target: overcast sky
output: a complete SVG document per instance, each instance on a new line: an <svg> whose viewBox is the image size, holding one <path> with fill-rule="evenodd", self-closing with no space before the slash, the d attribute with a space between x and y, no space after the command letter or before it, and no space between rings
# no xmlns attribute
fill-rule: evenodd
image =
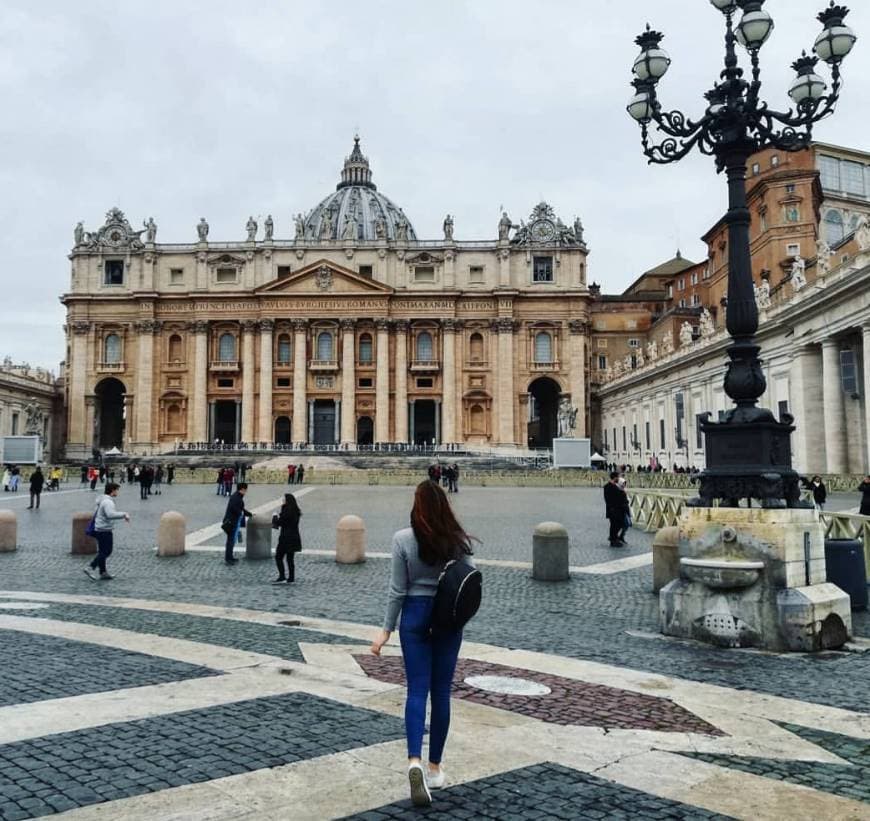
<svg viewBox="0 0 870 821"><path fill-rule="evenodd" d="M153 0L143 3L91 0L1 0L0 15L0 271L3 286L0 354L54 368L63 355L63 311L57 297L68 287L72 230L77 220L96 230L110 207L119 205L136 228L151 214L159 225L158 241L193 241L199 216L208 217L213 241L242 239L247 216L274 214L277 238L292 237L291 215L308 210L333 189L357 128L379 189L402 206L422 238L440 238L443 216L452 213L457 240L494 238L502 204L516 222L545 198L566 223L581 215L590 249L589 276L616 293L641 272L672 256L678 245L689 259L704 257L699 237L725 210L724 179L715 177L711 158L697 156L672 166L648 166L640 150L638 129L625 113L636 36L647 21L662 32L673 63L660 89L664 106L701 114L702 96L722 67L722 16L705 0L516 1L512 0L330 2ZM870 102L870 10L862 0L848 19L861 38L845 66L845 87L839 111L815 131L818 140L869 149L867 125ZM768 0L777 27L762 52L766 97L774 107L785 107L791 61L814 42L822 0Z"/></svg>

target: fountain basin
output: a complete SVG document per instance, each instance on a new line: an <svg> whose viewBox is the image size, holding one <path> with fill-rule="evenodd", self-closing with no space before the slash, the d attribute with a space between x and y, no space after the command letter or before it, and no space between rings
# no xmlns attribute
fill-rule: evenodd
<svg viewBox="0 0 870 821"><path fill-rule="evenodd" d="M683 575L692 581L701 583L710 588L725 589L732 589L748 587L756 582L765 565L763 561L748 561L732 560L721 558L705 558L701 559L681 558L680 564Z"/></svg>

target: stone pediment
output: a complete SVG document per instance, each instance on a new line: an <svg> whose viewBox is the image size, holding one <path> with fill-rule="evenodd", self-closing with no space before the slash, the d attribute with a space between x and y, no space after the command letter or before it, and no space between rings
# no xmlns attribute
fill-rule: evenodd
<svg viewBox="0 0 870 821"><path fill-rule="evenodd" d="M373 295L382 294L387 295L393 293L393 289L383 284L359 275L355 272L324 259L301 269L286 277L268 283L257 289L257 293L286 294L360 294Z"/></svg>

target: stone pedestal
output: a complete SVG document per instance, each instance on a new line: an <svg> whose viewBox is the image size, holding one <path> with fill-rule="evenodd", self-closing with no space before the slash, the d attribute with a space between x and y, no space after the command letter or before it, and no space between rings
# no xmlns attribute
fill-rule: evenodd
<svg viewBox="0 0 870 821"><path fill-rule="evenodd" d="M591 468L591 440L574 438L554 438L553 443L553 468Z"/></svg>
<svg viewBox="0 0 870 821"><path fill-rule="evenodd" d="M360 517L353 515L346 515L338 521L336 536L336 562L350 564L365 562L366 538L366 532L364 522Z"/></svg>
<svg viewBox="0 0 870 821"><path fill-rule="evenodd" d="M653 592L658 592L670 582L680 577L679 548L679 527L673 526L659 529L654 537L653 546Z"/></svg>
<svg viewBox="0 0 870 821"><path fill-rule="evenodd" d="M0 510L0 552L11 552L17 550L17 518L15 513L10 510Z"/></svg>
<svg viewBox="0 0 870 821"><path fill-rule="evenodd" d="M756 646L772 650L815 651L840 647L851 635L851 615L849 597L825 578L824 530L814 509L706 508L685 508L679 524L679 577L660 590L660 620L662 633L730 647Z"/></svg>
<svg viewBox="0 0 870 821"><path fill-rule="evenodd" d="M85 534L85 530L93 516L93 513L80 512L72 514L71 533L71 555L93 555L97 553L97 544L96 539Z"/></svg>
<svg viewBox="0 0 870 821"><path fill-rule="evenodd" d="M245 559L269 559L272 555L272 535L273 529L269 518L258 519L252 518L247 520L245 541L246 545Z"/></svg>
<svg viewBox="0 0 870 821"><path fill-rule="evenodd" d="M158 531L158 556L175 556L184 555L185 551L186 527L186 520L184 515L175 511L168 511L161 516Z"/></svg>
<svg viewBox="0 0 870 821"><path fill-rule="evenodd" d="M533 534L533 545L532 576L535 580L548 581L564 581L570 579L569 566L569 536L563 525L555 522L544 522L537 525Z"/></svg>

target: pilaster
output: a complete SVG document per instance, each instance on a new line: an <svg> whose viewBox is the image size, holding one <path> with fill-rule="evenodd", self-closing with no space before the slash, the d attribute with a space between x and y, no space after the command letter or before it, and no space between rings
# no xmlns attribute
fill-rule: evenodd
<svg viewBox="0 0 870 821"><path fill-rule="evenodd" d="M292 322L294 334L293 352L294 356L292 439L294 443L308 441L307 408L307 340L306 336L307 326L307 320L295 318Z"/></svg>
<svg viewBox="0 0 870 821"><path fill-rule="evenodd" d="M356 442L355 427L355 390L356 386L355 365L356 356L355 345L355 319L342 319L340 325L342 332L342 382L340 428L340 435L336 440L343 444L352 444Z"/></svg>
<svg viewBox="0 0 870 821"><path fill-rule="evenodd" d="M376 400L375 443L390 441L389 384L389 338L390 322L386 319L379 319L375 322L377 330L376 372Z"/></svg>
<svg viewBox="0 0 870 821"><path fill-rule="evenodd" d="M409 440L408 421L409 415L407 393L407 367L407 339L409 324L406 320L398 320L394 321L395 337L395 441L406 444Z"/></svg>
<svg viewBox="0 0 870 821"><path fill-rule="evenodd" d="M257 323L253 320L243 320L241 324L242 334L242 396L240 433L242 441L249 443L253 441L256 435L254 406L255 398L255 371L254 336Z"/></svg>
<svg viewBox="0 0 870 821"><path fill-rule="evenodd" d="M260 361L258 438L260 442L274 442L272 389L273 385L273 337L274 321L270 319L261 319L259 323L260 337Z"/></svg>

